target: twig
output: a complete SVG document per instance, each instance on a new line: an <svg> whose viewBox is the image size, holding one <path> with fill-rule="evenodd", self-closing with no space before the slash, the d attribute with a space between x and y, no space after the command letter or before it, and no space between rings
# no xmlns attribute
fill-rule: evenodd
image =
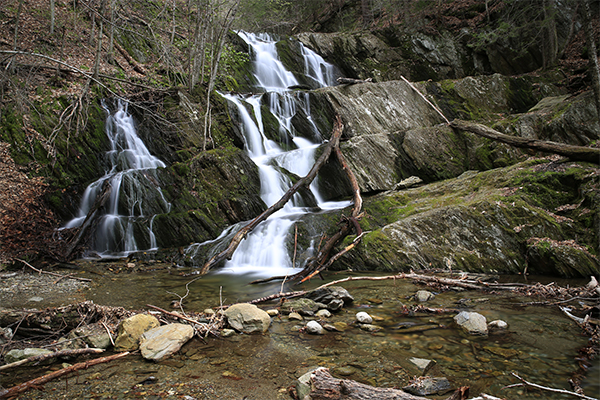
<svg viewBox="0 0 600 400"><path fill-rule="evenodd" d="M76 277L69 274L65 275L41 270L34 267L32 265L21 259L14 259L17 261L21 262L27 266L40 274L44 273L50 275L60 277L61 279L66 278L68 278L82 281L91 282L92 280L93 279L86 278ZM58 282L57 280L55 283Z"/></svg>
<svg viewBox="0 0 600 400"><path fill-rule="evenodd" d="M150 304L146 304L146 306L152 308L170 316L178 318L189 322L195 324L202 325L205 324L185 316L181 314L171 312Z"/></svg>
<svg viewBox="0 0 600 400"><path fill-rule="evenodd" d="M95 365L112 361L126 356L130 354L130 352L123 352L114 355L91 360L76 364L60 370L34 379L5 390L0 390L0 399L13 397L28 390L29 388L41 385L67 374Z"/></svg>
<svg viewBox="0 0 600 400"><path fill-rule="evenodd" d="M511 374L521 381L526 385L536 388L553 392L571 395L574 396L584 399L589 400L598 400L598 399L574 392L561 389L557 389L544 386L536 384L529 382L517 375L515 372L511 373Z"/></svg>
<svg viewBox="0 0 600 400"><path fill-rule="evenodd" d="M107 332L108 335L111 343L114 347L115 346L115 342L114 341L111 333L108 327L105 323L101 321L102 322L100 322Z"/></svg>
<svg viewBox="0 0 600 400"><path fill-rule="evenodd" d="M94 353L101 353L105 351L103 349L93 348L86 348L82 349L76 349L64 350L52 353L38 355L34 356L24 359L0 366L0 371L20 366L21 365L33 362L37 362L52 358L64 356L69 356L85 354Z"/></svg>

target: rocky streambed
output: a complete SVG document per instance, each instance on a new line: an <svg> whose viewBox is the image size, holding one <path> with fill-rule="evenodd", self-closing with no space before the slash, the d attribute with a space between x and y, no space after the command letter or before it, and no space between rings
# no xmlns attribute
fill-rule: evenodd
<svg viewBox="0 0 600 400"><path fill-rule="evenodd" d="M560 399L565 395L518 387L505 388L519 382L512 373L539 385L570 390L569 381L589 370L582 384L587 395L598 397L600 389L593 377L598 373L598 361L586 363L579 351L590 344L590 337L553 302L571 299L579 292L585 297L587 281L572 280L560 282L530 277L524 290L469 290L461 286L423 284L412 279L352 280L334 285L345 289L350 297L328 307L319 304L324 298L316 298L317 302L292 298L258 304L257 312L267 314L267 322L258 322L260 333L244 334L245 326L222 321L222 325L215 324L219 335L199 335L200 329L171 356L150 361L136 351L122 359L97 365L25 392L18 398L98 398L191 399L289 399L300 377L317 367L327 367L334 377L353 380L377 387L406 387L423 375L448 380L429 398L442 399L459 386L469 386L471 397L484 393L507 399ZM26 329L27 322L35 320L36 311L80 301L120 312L119 318L99 318L96 322L107 327L95 333L106 335L104 356L118 352L106 332L110 330L113 341L118 344L117 325L131 315L143 314L157 320L156 324L176 323L191 326L182 318L174 318L169 314L180 313L209 325L219 314L219 304L244 303L266 295L298 289L284 284L248 285L244 278L215 274L193 281L186 271L163 263L114 261L100 263L80 262L75 276L93 278L92 282L71 283L67 290L55 277L19 272L0 280L3 288L15 288L16 280L21 279L22 289L0 291L2 302L2 318L14 310L19 301L30 309L19 325L2 326L28 335L17 335L2 345L4 360L10 348L42 347L55 350L58 342L74 335L48 319L46 327L57 332L52 338L43 326ZM1 385L5 389L39 376L86 360L82 357L53 360L50 364L18 367L0 371ZM461 313L475 313L485 319L479 335L461 328L457 316ZM326 282L354 276L347 272L325 276ZM574 299L568 303L582 317L580 300ZM89 332L78 340L84 347L94 333ZM303 290L313 289L324 282L311 281ZM310 333L317 323L322 329L318 334ZM523 278L501 279L524 284ZM64 328L68 323L68 312L63 312ZM559 297L541 297L542 293L553 293ZM478 276L476 281L482 282L485 276ZM166 314L146 305L163 309Z"/></svg>

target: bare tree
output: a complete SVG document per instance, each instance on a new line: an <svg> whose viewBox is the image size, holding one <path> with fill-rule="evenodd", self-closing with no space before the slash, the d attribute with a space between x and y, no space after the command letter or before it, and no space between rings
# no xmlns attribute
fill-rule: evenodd
<svg viewBox="0 0 600 400"><path fill-rule="evenodd" d="M595 102L599 120L600 120L600 69L598 59L596 44L592 24L590 1L588 0L583 0L582 14L584 22L584 27L589 60L589 72L592 82L592 87L594 92Z"/></svg>

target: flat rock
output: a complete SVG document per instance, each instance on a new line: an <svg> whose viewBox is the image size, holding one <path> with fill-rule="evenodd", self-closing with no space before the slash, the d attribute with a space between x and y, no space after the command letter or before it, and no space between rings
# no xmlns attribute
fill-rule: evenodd
<svg viewBox="0 0 600 400"><path fill-rule="evenodd" d="M224 312L230 326L234 329L241 332L249 334L252 333L263 333L267 331L271 323L271 317L263 310L254 305L246 303L239 303L230 307Z"/></svg>
<svg viewBox="0 0 600 400"><path fill-rule="evenodd" d="M138 349L141 336L145 332L160 325L156 317L146 314L137 314L121 321L118 328L117 337L115 341L115 351L132 351Z"/></svg>
<svg viewBox="0 0 600 400"><path fill-rule="evenodd" d="M432 368L436 363L434 360L425 359L413 357L409 360L421 370L422 374L426 374L428 370Z"/></svg>
<svg viewBox="0 0 600 400"><path fill-rule="evenodd" d="M142 334L140 342L140 350L143 357L149 360L158 361L167 358L176 352L189 340L194 336L194 329L190 325L175 323L154 328Z"/></svg>

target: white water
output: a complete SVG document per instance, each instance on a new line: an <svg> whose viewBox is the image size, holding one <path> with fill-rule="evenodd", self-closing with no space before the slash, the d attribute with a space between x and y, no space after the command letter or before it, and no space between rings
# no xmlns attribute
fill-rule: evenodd
<svg viewBox="0 0 600 400"><path fill-rule="evenodd" d="M274 40L266 34L257 35L241 32L239 34L248 44L254 57L255 77L260 87L256 90L265 93L248 96L222 94L238 111L242 133L245 139L245 147L248 154L258 167L261 181L261 197L267 206L271 206L281 198L292 185L290 178L280 171L284 169L300 177L305 176L313 166L315 159L315 152L322 140L322 135L309 117L313 132L303 132L303 138L297 135L291 121L301 106L306 115L310 116L309 98L307 93L288 91L289 86L299 85L292 73L286 70L278 58ZM286 246L293 234L292 227L297 220L312 209L303 203L302 196L297 193L284 207L258 226L242 241L232 257L219 272L223 273L248 274L263 276L274 276L290 274L298 271L302 266L297 262L293 266L293 256ZM302 46L302 51L305 61L306 74L321 86L333 85L333 67L312 51ZM261 104L266 103L279 123L278 135L266 135L262 121ZM349 202L323 202L314 181L310 188L320 209L338 208L349 205ZM286 143L296 149L286 151L275 141L267 137L292 138L292 143ZM313 137L314 141L304 138Z"/></svg>
<svg viewBox="0 0 600 400"><path fill-rule="evenodd" d="M155 183L154 170L166 167L163 162L151 154L137 134L132 116L127 111L127 103L118 100L117 109L112 115L105 105L108 115L106 123L106 132L112 148L105 154L111 166L103 177L88 186L83 195L77 217L67 223L65 228L71 228L80 226L93 206L97 198L102 192L105 184L110 184L111 190L110 197L105 206L105 212L100 218L94 239L92 250L102 256L125 256L138 250L151 250L156 248L156 240L151 226L157 211L164 213L169 211L170 205L165 199L160 189ZM137 245L140 240L144 245Z"/></svg>

